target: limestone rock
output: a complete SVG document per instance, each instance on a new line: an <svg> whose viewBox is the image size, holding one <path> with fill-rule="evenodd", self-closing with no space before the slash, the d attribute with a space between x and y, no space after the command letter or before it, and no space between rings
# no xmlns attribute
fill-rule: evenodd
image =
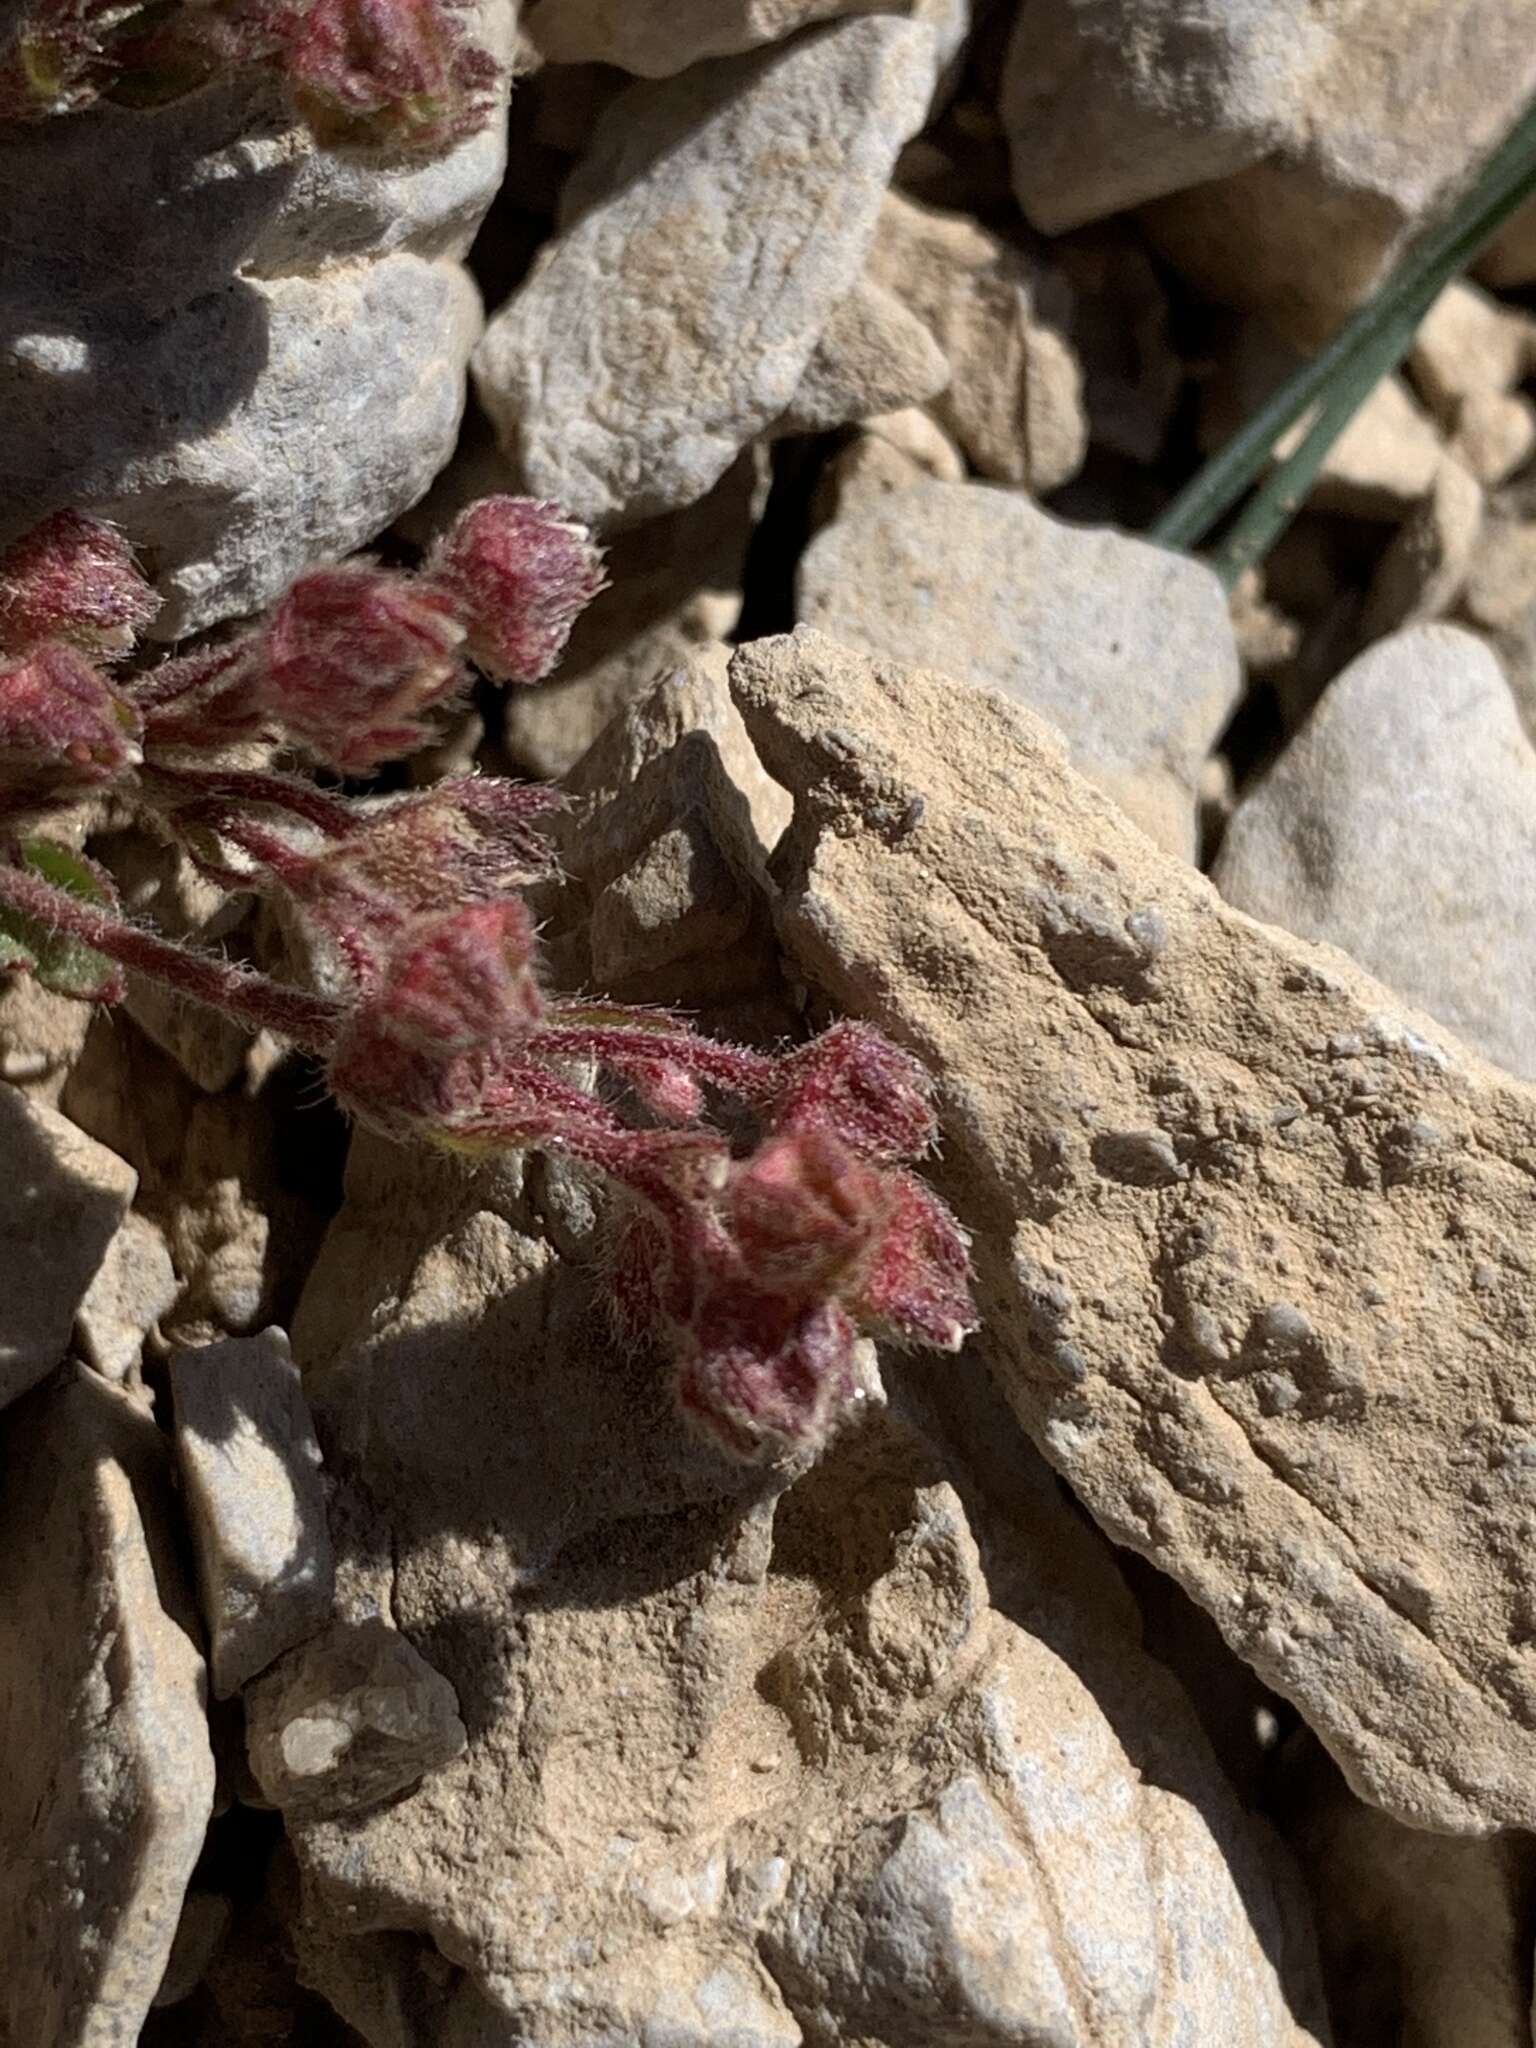
<svg viewBox="0 0 1536 2048"><path fill-rule="evenodd" d="M152 632L169 639L267 603L300 568L368 542L423 491L451 452L463 403L467 358L482 325L477 294L457 262L498 184L505 155L499 120L431 166L408 166L318 150L269 80L229 79L149 113L101 106L61 124L14 124L0 143L0 183L25 196L0 293L8 339L0 357L0 410L4 416L0 537L8 537L60 506L75 506L116 519L150 562L165 603ZM510 44L510 9L493 0L480 11L483 40L503 54Z"/></svg>
<svg viewBox="0 0 1536 2048"><path fill-rule="evenodd" d="M470 1738L462 1756L386 1808L302 1829L295 1934L304 1972L371 2045L429 2038L459 2048L613 2048L650 2039L688 2048L778 2048L832 2039L913 2048L944 2040L1050 2038L1072 2048L1185 2039L1192 2011L1241 2048L1296 2048L1322 2039L1306 1926L1284 1859L1238 1809L1175 1686L1139 1648L1114 1566L1013 1432L973 1361L950 1366L977 1450L947 1453L944 1422L870 1411L798 1481L734 1467L678 1425L661 1360L615 1349L601 1321L583 1248L555 1263L539 1228L541 1174L435 1172L368 1142L294 1330L336 1485L343 1599L381 1598L456 1685ZM1002 1444L1006 1481L984 1502L972 1491Z"/></svg>
<svg viewBox="0 0 1536 2048"><path fill-rule="evenodd" d="M705 58L729 55L782 39L800 28L836 16L874 11L897 13L913 9L917 0L682 0L581 0L536 0L525 26L535 48L548 63L608 63L645 77L666 77Z"/></svg>
<svg viewBox="0 0 1536 2048"><path fill-rule="evenodd" d="M1486 487L1493 488L1522 470L1536 451L1536 406L1523 393L1472 392L1461 401L1450 446L1452 454Z"/></svg>
<svg viewBox="0 0 1536 2048"><path fill-rule="evenodd" d="M870 15L842 21L765 52L708 61L672 79L634 84L609 107L563 195L559 230L512 298L492 319L473 361L478 392L523 487L592 522L627 524L701 499L749 442L789 407L823 328L859 280L898 148L924 119L940 61L934 28L920 22Z"/></svg>
<svg viewBox="0 0 1536 2048"><path fill-rule="evenodd" d="M54 1109L28 1100L8 1084L0 1084L0 1156L5 1162L0 1197L0 1408L17 1399L61 1363L70 1343L73 1323L134 1198L138 1178L127 1163Z"/></svg>
<svg viewBox="0 0 1536 2048"><path fill-rule="evenodd" d="M1069 337L1074 314L1073 294L1062 273L1044 256L1016 247L965 216L924 208L892 192L882 207L870 264L870 279L902 300L933 335L950 367L952 377L933 400L933 414L984 476L1044 492L1058 487L1080 469L1088 446L1081 371Z"/></svg>
<svg viewBox="0 0 1536 2048"><path fill-rule="evenodd" d="M82 1356L97 1371L111 1380L131 1381L136 1377L146 1339L177 1301L180 1285L163 1232L149 1217L130 1210L109 1243L101 1263L76 1311L75 1332Z"/></svg>
<svg viewBox="0 0 1536 2048"><path fill-rule="evenodd" d="M994 693L854 653L806 632L737 650L732 686L764 765L796 795L796 818L778 854L782 932L793 965L825 1000L918 1048L942 1077L939 1181L973 1233L985 1351L1023 1422L1105 1528L1179 1581L1272 1688L1295 1702L1363 1794L1414 1825L1469 1833L1531 1824L1536 1683L1522 1648L1534 1597L1527 1542L1536 1258L1530 1236L1536 1093L1498 1073L1339 954L1252 924L1197 875L1160 854L1068 766L1048 729ZM918 795L924 807L914 830L891 831Z"/></svg>
<svg viewBox="0 0 1536 2048"><path fill-rule="evenodd" d="M422 1657L407 1639L376 1616L337 1624L290 1650L250 1686L246 1696L249 1761L262 1793L294 1825L345 1815L395 1796L453 1760L464 1748L465 1734L453 1686Z"/></svg>
<svg viewBox="0 0 1536 2048"><path fill-rule="evenodd" d="M0 986L0 1081L51 1107L56 1106L69 1072L84 1044L92 1015L89 1005L44 989L30 976L8 975Z"/></svg>
<svg viewBox="0 0 1536 2048"><path fill-rule="evenodd" d="M883 413L919 405L943 390L951 377L950 363L925 324L904 306L896 294L866 276L833 311L812 352L788 410L774 425L774 433L821 433Z"/></svg>
<svg viewBox="0 0 1536 2048"><path fill-rule="evenodd" d="M1118 221L1079 232L1053 245L1052 252L1075 299L1070 341L1083 370L1083 394L1091 443L1141 464L1152 464L1162 449L1185 378L1185 363L1171 341L1169 300L1141 237L1128 222Z"/></svg>
<svg viewBox="0 0 1536 2048"><path fill-rule="evenodd" d="M318 1447L302 1387L283 1332L275 1327L254 1336L179 1352L171 1362L177 1459L190 1523L215 1696L228 1697L285 1651L321 1629L331 1611L333 1570Z"/></svg>
<svg viewBox="0 0 1536 2048"><path fill-rule="evenodd" d="M194 1619L181 1585L164 1448L153 1422L123 1394L81 1368L68 1368L8 1412L0 1428L0 1734L8 1764L0 1779L0 1831L10 1846L0 1887L0 2036L8 2041L116 2048L135 2042L166 1970L187 1885L211 1814L214 1777Z"/></svg>
<svg viewBox="0 0 1536 2048"><path fill-rule="evenodd" d="M1303 731L1237 808L1213 879L1230 902L1251 915L1344 948L1377 976L1512 1071L1536 1079L1536 955L1525 943L1536 873L1536 758L1496 660L1474 637L1452 626L1430 625L1388 639L1368 650L1330 685Z"/></svg>
<svg viewBox="0 0 1536 2048"><path fill-rule="evenodd" d="M1045 514L1020 495L989 486L918 483L896 494L845 499L839 518L815 539L801 561L799 614L852 646L939 666L1001 689L1061 727L1078 767L1106 789L1164 848L1191 859L1199 768L1238 699L1241 678L1225 601L1213 576L1199 564L1115 532L1071 527Z"/></svg>
<svg viewBox="0 0 1536 2048"><path fill-rule="evenodd" d="M928 413L917 409L904 410L872 419L831 457L819 481L814 506L815 521L820 526L836 519L846 497L899 491L928 478L955 484L967 480L967 466L959 450Z"/></svg>
<svg viewBox="0 0 1536 2048"><path fill-rule="evenodd" d="M185 1897L166 1969L152 2005L157 2009L172 2006L190 1995L204 1978L228 1931L233 1912L229 1897L206 1890L190 1890Z"/></svg>
<svg viewBox="0 0 1536 2048"><path fill-rule="evenodd" d="M1018 13L1001 99L1019 200L1032 224L1051 233L1144 204L1155 237L1194 281L1218 300L1264 309L1296 339L1310 346L1362 298L1419 223L1464 182L1514 123L1536 84L1536 57L1523 0L1479 0L1448 15L1438 0L1363 0L1317 7L1304 0L1133 0L1089 8L1070 0L1027 0Z"/></svg>

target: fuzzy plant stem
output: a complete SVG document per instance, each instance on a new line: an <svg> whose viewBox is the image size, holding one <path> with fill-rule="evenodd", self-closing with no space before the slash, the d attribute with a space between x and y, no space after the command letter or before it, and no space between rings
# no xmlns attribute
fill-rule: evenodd
<svg viewBox="0 0 1536 2048"><path fill-rule="evenodd" d="M72 937L128 969L158 981L180 995L256 1029L270 1029L305 1050L325 1057L334 1045L343 1012L338 1004L205 954L194 953L84 901L25 868L0 864L0 903L51 931Z"/></svg>
<svg viewBox="0 0 1536 2048"><path fill-rule="evenodd" d="M141 777L146 793L169 806L210 800L241 804L256 804L286 812L331 838L345 837L357 828L357 816L342 800L330 796L297 778L241 769L173 767L157 761L145 765Z"/></svg>
<svg viewBox="0 0 1536 2048"><path fill-rule="evenodd" d="M1172 502L1149 530L1149 538L1171 548L1192 549L1205 540L1269 464L1275 443L1321 397L1323 412L1288 462L1293 465L1276 495L1300 503L1326 452L1370 390L1401 361L1423 316L1442 288L1468 265L1516 209L1536 191L1536 105L1530 105L1449 216L1408 251L1390 278L1314 358L1298 368ZM1237 556L1225 550L1217 565L1229 582L1260 555L1249 543ZM1254 525L1270 546L1286 521L1273 522L1273 505ZM1321 437L1325 420L1333 428L1326 442Z"/></svg>

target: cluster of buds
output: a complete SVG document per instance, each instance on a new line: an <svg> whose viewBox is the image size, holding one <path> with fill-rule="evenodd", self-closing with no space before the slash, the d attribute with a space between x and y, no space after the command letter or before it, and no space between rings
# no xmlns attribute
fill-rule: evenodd
<svg viewBox="0 0 1536 2048"><path fill-rule="evenodd" d="M552 671L577 615L602 584L600 557L586 532L544 503L493 497L468 508L414 576L354 562L303 575L264 619L230 640L139 667L124 662L155 604L121 537L98 521L58 514L0 558L0 964L94 1001L115 997L129 968L242 1021L277 1031L318 1059L341 1106L388 1136L467 1151L538 1149L562 1155L608 1184L608 1287L622 1327L668 1346L684 1413L742 1459L817 1445L860 1393L859 1342L870 1336L953 1350L973 1326L964 1236L912 1168L936 1135L927 1078L916 1063L869 1028L848 1023L780 1056L717 1043L663 1013L551 996L541 983L533 922L520 891L551 871L541 825L560 799L547 789L469 774L403 796L343 796L297 772L304 757L336 773L361 774L420 746L475 664L493 677L531 684ZM100 870L36 828L61 806L109 791L225 887L276 896L312 936L316 986L297 988L171 941L122 917ZM248 766L251 741L287 751L276 766Z"/></svg>
<svg viewBox="0 0 1536 2048"><path fill-rule="evenodd" d="M0 54L0 121L79 111L107 96L138 106L180 96L223 69L260 66L280 76L320 141L434 154L477 130L487 119L500 73L495 60L468 35L464 0L171 0L29 0Z"/></svg>

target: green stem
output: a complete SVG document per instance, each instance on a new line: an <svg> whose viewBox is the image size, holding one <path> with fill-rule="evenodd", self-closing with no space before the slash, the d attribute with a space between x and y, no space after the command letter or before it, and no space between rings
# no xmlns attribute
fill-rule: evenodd
<svg viewBox="0 0 1536 2048"><path fill-rule="evenodd" d="M1374 383L1401 359L1416 325L1445 284L1467 266L1521 203L1536 191L1536 106L1533 102L1485 165L1477 180L1445 220L1408 251L1391 277L1316 356L1293 372L1240 431L1179 493L1149 530L1149 538L1173 548L1190 549L1198 545L1233 508L1270 461L1274 444L1337 379L1357 373L1358 397L1348 413L1336 412L1330 399L1324 416L1336 418L1335 437ZM1387 348L1411 314L1407 337L1393 355ZM1310 433L1303 445L1316 450Z"/></svg>

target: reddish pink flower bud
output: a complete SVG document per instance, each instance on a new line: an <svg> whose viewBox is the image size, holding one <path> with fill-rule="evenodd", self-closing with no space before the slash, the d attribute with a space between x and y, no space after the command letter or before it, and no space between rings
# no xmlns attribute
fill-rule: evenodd
<svg viewBox="0 0 1536 2048"><path fill-rule="evenodd" d="M99 670L73 647L55 644L40 646L25 659L0 670L0 786L9 807L72 795L113 781L139 761L139 728L134 712Z"/></svg>
<svg viewBox="0 0 1536 2048"><path fill-rule="evenodd" d="M533 970L534 936L531 919L519 898L466 906L413 926L388 966L384 980L371 1000L379 1026L402 1043L435 1054L456 1056L528 1035L536 1026L542 1005Z"/></svg>
<svg viewBox="0 0 1536 2048"><path fill-rule="evenodd" d="M842 1308L827 1301L783 1324L743 1315L739 1330L723 1323L683 1357L678 1370L678 1399L685 1413L737 1457L749 1461L819 1444L857 1392L853 1361L857 1333Z"/></svg>
<svg viewBox="0 0 1536 2048"><path fill-rule="evenodd" d="M812 1132L771 1138L732 1172L727 1217L743 1271L754 1289L806 1301L844 1289L878 1237L889 1209L888 1175L855 1156L843 1143L826 1133Z"/></svg>
<svg viewBox="0 0 1536 2048"><path fill-rule="evenodd" d="M126 540L108 523L65 510L48 518L0 554L0 650L22 654L48 641L65 641L98 655L111 656L129 651L136 635L154 616L160 600L136 568Z"/></svg>
<svg viewBox="0 0 1536 2048"><path fill-rule="evenodd" d="M906 1172L895 1171L886 1176L889 1204L873 1252L848 1303L858 1323L885 1336L954 1352L979 1325L970 1289L967 1239L948 1209L925 1185Z"/></svg>
<svg viewBox="0 0 1536 2048"><path fill-rule="evenodd" d="M576 618L604 585L601 554L584 526L564 518L555 504L523 498L496 495L469 506L441 539L428 564L427 573L452 600L465 627L467 651L484 673L499 680L534 684L549 675L562 655Z"/></svg>
<svg viewBox="0 0 1536 2048"><path fill-rule="evenodd" d="M892 1162L915 1159L928 1149L937 1133L929 1077L917 1062L868 1025L844 1021L784 1057L780 1087L771 1109L774 1130L821 1130L829 1132L867 1158Z"/></svg>
<svg viewBox="0 0 1536 2048"><path fill-rule="evenodd" d="M274 609L261 636L259 691L265 707L321 760L341 773L367 773L381 762L415 750L430 736L421 715L450 699L467 679L459 651L463 635L444 597L428 585L364 565L350 564L311 572L299 578Z"/></svg>
<svg viewBox="0 0 1536 2048"><path fill-rule="evenodd" d="M278 45L277 65L321 139L437 149L473 132L485 121L499 73L493 58L466 38L462 7L453 0L306 0L269 10Z"/></svg>

